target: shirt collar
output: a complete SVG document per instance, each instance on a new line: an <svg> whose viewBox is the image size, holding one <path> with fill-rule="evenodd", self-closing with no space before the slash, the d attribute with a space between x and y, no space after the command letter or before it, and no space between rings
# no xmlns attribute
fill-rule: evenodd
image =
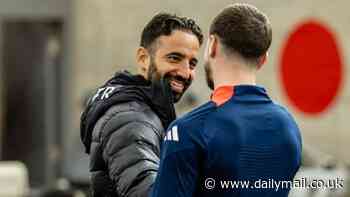
<svg viewBox="0 0 350 197"><path fill-rule="evenodd" d="M237 86L229 85L224 85L216 88L213 92L211 96L211 100L218 106L222 105L234 96L249 95L262 95L266 97L268 97L266 91L263 87L255 85L235 85Z"/></svg>

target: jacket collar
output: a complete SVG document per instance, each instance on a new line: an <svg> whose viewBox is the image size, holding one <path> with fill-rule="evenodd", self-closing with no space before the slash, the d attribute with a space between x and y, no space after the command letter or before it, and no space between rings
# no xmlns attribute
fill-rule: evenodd
<svg viewBox="0 0 350 197"><path fill-rule="evenodd" d="M149 105L152 109L159 117L162 123L164 128L167 128L168 126L176 117L173 99L170 86L168 81L163 78L151 82L140 75L133 75L127 71L122 71L116 73L109 83L121 85L125 87L125 90L129 90L129 91L123 91L117 95L125 98L123 99L138 100L144 102Z"/></svg>

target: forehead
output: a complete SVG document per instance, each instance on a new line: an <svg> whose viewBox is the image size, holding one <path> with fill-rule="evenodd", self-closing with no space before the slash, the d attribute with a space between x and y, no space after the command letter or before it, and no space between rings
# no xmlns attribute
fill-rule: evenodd
<svg viewBox="0 0 350 197"><path fill-rule="evenodd" d="M174 30L169 36L160 36L157 40L157 48L156 55L163 55L174 52L177 52L187 56L196 56L199 50L200 46L198 39L194 34L187 32L178 30Z"/></svg>

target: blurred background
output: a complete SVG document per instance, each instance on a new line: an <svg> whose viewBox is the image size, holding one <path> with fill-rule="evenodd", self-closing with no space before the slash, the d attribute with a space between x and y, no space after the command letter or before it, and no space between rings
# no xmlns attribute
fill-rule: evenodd
<svg viewBox="0 0 350 197"><path fill-rule="evenodd" d="M303 138L303 166L297 176L328 180L339 178L344 180L344 188L305 189L305 188L293 189L290 196L308 197L315 196L349 196L350 136L349 124L350 100L349 64L350 52L350 13L348 9L350 2L342 0L282 0L257 1L201 0L155 0L151 1L131 0L0 0L0 196L87 196L89 184L88 155L84 154L79 135L79 119L85 102L97 87L119 70L124 69L136 72L135 55L143 27L157 12L166 11L194 18L200 24L206 36L211 21L218 12L230 3L237 2L245 2L255 5L269 16L273 29L273 41L270 49L268 62L259 73L258 83L265 86L270 96L278 102L284 105L292 112L300 126ZM197 77L181 103L176 105L179 115L209 100L210 92L206 85L203 66L198 66Z"/></svg>

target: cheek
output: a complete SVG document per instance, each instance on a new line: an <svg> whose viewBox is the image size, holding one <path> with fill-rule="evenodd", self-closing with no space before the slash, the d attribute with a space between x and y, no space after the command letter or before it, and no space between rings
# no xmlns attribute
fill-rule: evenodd
<svg viewBox="0 0 350 197"><path fill-rule="evenodd" d="M175 71L177 67L168 62L164 60L160 60L156 62L155 62L158 69L158 72L162 73L160 74L165 74L170 72L174 72Z"/></svg>

